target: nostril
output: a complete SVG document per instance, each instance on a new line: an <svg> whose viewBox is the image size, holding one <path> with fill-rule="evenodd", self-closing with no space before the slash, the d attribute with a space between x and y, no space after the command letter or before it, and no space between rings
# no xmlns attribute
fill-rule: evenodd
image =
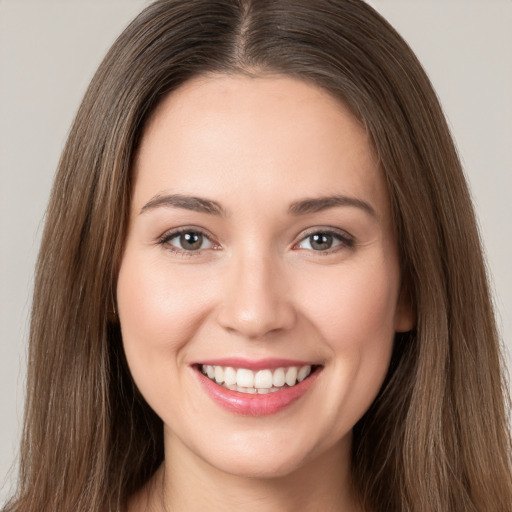
<svg viewBox="0 0 512 512"><path fill-rule="evenodd" d="M234 296L228 303L227 301L219 308L218 319L218 323L226 330L231 333L235 333L250 339L255 339L262 338L271 333L290 329L296 324L296 313L291 303L288 301L275 296L271 297L255 296L247 293L245 296Z"/></svg>

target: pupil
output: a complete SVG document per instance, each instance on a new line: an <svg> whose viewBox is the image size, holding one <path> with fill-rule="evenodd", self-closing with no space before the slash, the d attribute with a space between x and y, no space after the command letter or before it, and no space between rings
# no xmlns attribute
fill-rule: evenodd
<svg viewBox="0 0 512 512"><path fill-rule="evenodd" d="M185 233L181 235L180 240L181 245L184 249L191 250L199 249L201 247L202 243L203 236L199 233Z"/></svg>
<svg viewBox="0 0 512 512"><path fill-rule="evenodd" d="M324 234L316 234L311 236L311 248L319 250L324 250L329 249L332 245L333 238L332 235Z"/></svg>

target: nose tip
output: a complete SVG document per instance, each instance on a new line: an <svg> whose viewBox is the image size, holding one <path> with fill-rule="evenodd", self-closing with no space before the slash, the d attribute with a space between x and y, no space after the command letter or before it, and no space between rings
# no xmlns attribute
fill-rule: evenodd
<svg viewBox="0 0 512 512"><path fill-rule="evenodd" d="M296 313L291 300L287 293L286 279L269 263L261 259L254 264L248 265L239 265L226 286L219 310L218 319L219 324L226 330L240 335L250 339L260 339L271 333L288 330L293 326L296 320Z"/></svg>
<svg viewBox="0 0 512 512"><path fill-rule="evenodd" d="M293 323L293 315L288 308L280 306L274 306L269 303L257 305L254 302L250 304L239 303L235 309L230 306L224 306L219 317L219 324L228 331L236 333L250 339L255 339L262 338L271 333L283 330L287 330Z"/></svg>

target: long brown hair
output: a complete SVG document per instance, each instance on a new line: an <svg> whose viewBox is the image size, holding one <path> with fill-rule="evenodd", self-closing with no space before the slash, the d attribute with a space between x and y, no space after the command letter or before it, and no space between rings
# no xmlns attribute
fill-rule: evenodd
<svg viewBox="0 0 512 512"><path fill-rule="evenodd" d="M506 415L499 344L476 223L468 190L445 119L429 80L404 40L370 7L360 0L160 0L145 9L119 37L100 66L83 100L62 155L49 206L37 270L31 325L27 400L18 493L9 506L13 512L115 511L150 478L163 459L162 423L140 396L128 372L115 315L116 273L123 249L131 191L131 164L146 120L163 97L194 76L212 72L253 74L281 73L319 85L346 103L364 124L370 134L387 181L398 238L403 277L417 319L414 331L397 336L388 377L376 401L355 427L352 458L353 480L366 510L392 511L508 512L512 511L511 454Z"/></svg>

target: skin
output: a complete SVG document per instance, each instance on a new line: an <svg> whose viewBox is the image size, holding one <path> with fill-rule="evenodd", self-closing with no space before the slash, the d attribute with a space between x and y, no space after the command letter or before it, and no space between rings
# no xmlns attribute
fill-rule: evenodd
<svg viewBox="0 0 512 512"><path fill-rule="evenodd" d="M359 509L350 489L349 455L352 429L376 397L388 367L395 332L412 328L411 312L401 297L400 270L385 181L364 128L343 104L319 88L285 76L256 77L215 75L191 80L161 102L144 131L134 167L135 179L129 228L118 279L117 302L127 360L137 386L164 423L165 462L149 484L130 503L129 510L333 510L354 511ZM192 363L222 357L285 358L322 364L322 371L307 393L287 408L267 417L238 416L214 403L199 384ZM154 200L171 193L215 200L224 211L220 215L156 204ZM366 203L374 213L356 204L339 205L304 214L290 214L289 207L293 202L337 194ZM206 234L200 250L180 250L180 237L168 234L183 227ZM337 232L330 249L312 247L311 233Z"/></svg>

